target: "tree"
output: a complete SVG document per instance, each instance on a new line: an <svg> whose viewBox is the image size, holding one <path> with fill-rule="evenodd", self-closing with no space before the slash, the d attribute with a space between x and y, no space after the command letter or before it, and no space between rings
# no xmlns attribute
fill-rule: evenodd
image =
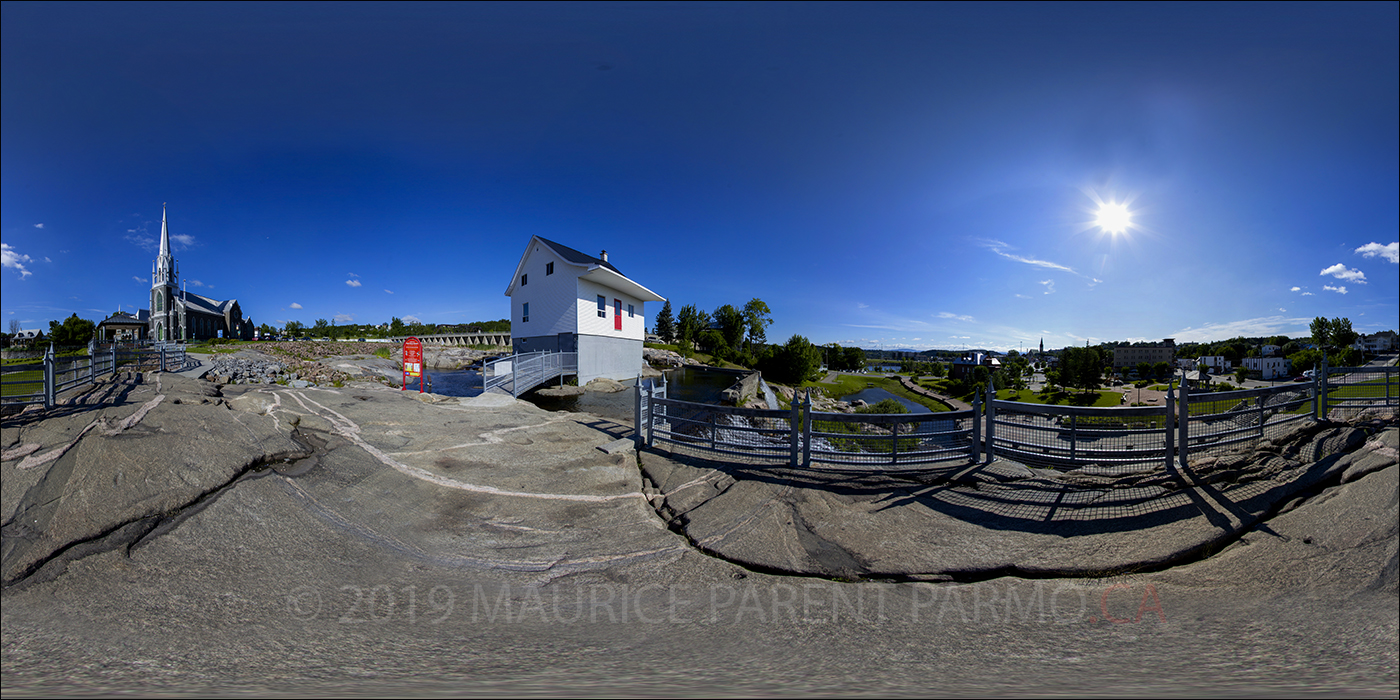
<svg viewBox="0 0 1400 700"><path fill-rule="evenodd" d="M808 339L800 335L793 335L785 344L764 355L759 362L759 368L767 378L780 383L797 385L812 378L819 369L821 362L820 350L811 344Z"/></svg>
<svg viewBox="0 0 1400 700"><path fill-rule="evenodd" d="M706 350L717 359L724 360L729 356L729 348L723 335L719 332L713 329L707 329L701 333L698 341L698 345Z"/></svg>
<svg viewBox="0 0 1400 700"><path fill-rule="evenodd" d="M671 302L667 300L656 317L654 331L661 339L663 343L670 344L675 342L676 335L675 322L672 315Z"/></svg>
<svg viewBox="0 0 1400 700"><path fill-rule="evenodd" d="M753 298L744 306L743 313L747 323L748 341L750 345L766 343L766 329L772 322L770 315L771 311L765 302L757 298Z"/></svg>
<svg viewBox="0 0 1400 700"><path fill-rule="evenodd" d="M93 321L79 318L75 312L61 324L56 321L50 321L50 340L56 347L85 345L95 337L96 325Z"/></svg>
<svg viewBox="0 0 1400 700"><path fill-rule="evenodd" d="M397 337L405 335L406 331L405 325L401 319L397 317L391 317L391 320L389 324L389 332L390 336Z"/></svg>
<svg viewBox="0 0 1400 700"><path fill-rule="evenodd" d="M747 328L747 320L744 314L732 305L727 304L718 308L714 313L714 319L718 326L718 330L723 336L724 344L730 348L739 349L744 339Z"/></svg>
<svg viewBox="0 0 1400 700"><path fill-rule="evenodd" d="M1358 335L1353 329L1349 318L1334 318L1329 324L1330 327L1329 332L1330 339L1333 345L1338 348L1350 348L1355 342Z"/></svg>
<svg viewBox="0 0 1400 700"><path fill-rule="evenodd" d="M1152 364L1145 362L1141 362L1136 365L1137 376L1141 379L1147 378L1152 373Z"/></svg>
<svg viewBox="0 0 1400 700"><path fill-rule="evenodd" d="M311 330L314 337L328 337L330 329L330 323L325 319L317 319L314 324Z"/></svg>
<svg viewBox="0 0 1400 700"><path fill-rule="evenodd" d="M305 330L305 326L299 321L292 320L285 323L284 331L287 335L292 336L300 337Z"/></svg>
<svg viewBox="0 0 1400 700"><path fill-rule="evenodd" d="M692 345L698 337L700 328L698 308L689 304L682 307L677 319L677 336L682 345L688 347Z"/></svg>
<svg viewBox="0 0 1400 700"><path fill-rule="evenodd" d="M1152 367L1152 373L1155 378L1162 379L1168 379L1172 373L1172 365L1165 361L1156 362Z"/></svg>
<svg viewBox="0 0 1400 700"><path fill-rule="evenodd" d="M1310 328L1312 340L1316 347L1320 349L1324 349L1331 344L1331 323L1324 317L1317 317L1310 323Z"/></svg>
<svg viewBox="0 0 1400 700"><path fill-rule="evenodd" d="M850 371L857 371L865 367L866 357L863 349L855 346L850 348L845 348L842 353L843 368Z"/></svg>
<svg viewBox="0 0 1400 700"><path fill-rule="evenodd" d="M22 329L20 322L16 319L12 319L9 323L9 334L12 338L18 336Z"/></svg>
<svg viewBox="0 0 1400 700"><path fill-rule="evenodd" d="M1097 389L1100 385L1103 374L1103 366L1100 354L1095 348L1066 347L1060 357L1060 380L1065 385L1086 391Z"/></svg>

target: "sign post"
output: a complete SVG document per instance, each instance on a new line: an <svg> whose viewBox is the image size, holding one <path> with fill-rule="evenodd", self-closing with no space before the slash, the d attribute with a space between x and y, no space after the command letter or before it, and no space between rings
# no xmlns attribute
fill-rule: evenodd
<svg viewBox="0 0 1400 700"><path fill-rule="evenodd" d="M400 390L405 390L409 376L420 378L420 393L423 393L422 368L422 343L417 337L409 337L403 343L403 385Z"/></svg>

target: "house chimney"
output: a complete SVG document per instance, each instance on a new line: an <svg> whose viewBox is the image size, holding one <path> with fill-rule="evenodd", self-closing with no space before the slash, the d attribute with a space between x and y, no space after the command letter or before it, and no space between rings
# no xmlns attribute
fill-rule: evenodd
<svg viewBox="0 0 1400 700"><path fill-rule="evenodd" d="M600 257L603 262L607 262L608 260L607 250L602 250L600 256Z"/></svg>

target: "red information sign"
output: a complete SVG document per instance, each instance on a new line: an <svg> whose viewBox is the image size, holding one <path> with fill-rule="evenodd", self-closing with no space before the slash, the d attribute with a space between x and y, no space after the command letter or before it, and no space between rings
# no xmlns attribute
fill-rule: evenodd
<svg viewBox="0 0 1400 700"><path fill-rule="evenodd" d="M406 390L407 379L411 376L420 378L420 394L423 390L422 373L422 345L420 340L414 336L404 340L403 351L403 385L400 390Z"/></svg>

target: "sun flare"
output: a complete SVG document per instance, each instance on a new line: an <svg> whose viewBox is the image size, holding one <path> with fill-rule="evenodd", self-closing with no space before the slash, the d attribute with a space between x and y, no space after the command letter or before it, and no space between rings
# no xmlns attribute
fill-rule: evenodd
<svg viewBox="0 0 1400 700"><path fill-rule="evenodd" d="M1095 225L1110 233L1119 234L1126 232L1132 224L1131 215L1125 203L1102 203L1098 211Z"/></svg>

